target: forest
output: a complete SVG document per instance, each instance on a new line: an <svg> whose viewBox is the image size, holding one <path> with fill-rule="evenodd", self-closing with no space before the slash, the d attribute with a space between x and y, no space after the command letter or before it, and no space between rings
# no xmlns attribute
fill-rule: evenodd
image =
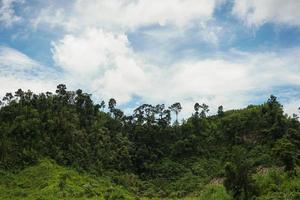
<svg viewBox="0 0 300 200"><path fill-rule="evenodd" d="M54 93L49 92L37 94L19 89L13 93L7 93L0 102L0 199L37 199L41 200L60 199L102 199L106 200L139 199L234 200L300 200L300 122L297 114L290 116L284 113L282 105L273 94L262 105L250 105L246 108L235 110L225 110L220 104L217 114L209 116L209 102L195 102L193 115L181 121L180 113L183 108L179 102L169 105L160 104L156 105L144 104L136 108L130 116L118 108L117 100L112 98L107 102L94 102L91 95L81 90L69 91L65 84L59 84Z"/></svg>

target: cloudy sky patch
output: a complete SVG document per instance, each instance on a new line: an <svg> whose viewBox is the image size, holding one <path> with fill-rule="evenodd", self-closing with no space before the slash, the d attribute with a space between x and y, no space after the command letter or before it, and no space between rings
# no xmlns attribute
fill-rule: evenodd
<svg viewBox="0 0 300 200"><path fill-rule="evenodd" d="M39 92L55 89L55 84L64 83L71 89L81 88L94 95L95 100L115 98L124 109L129 110L139 103L164 103L169 104L179 101L183 106L183 116L189 115L192 111L194 102L204 102L210 106L212 114L220 104L226 109L240 108L251 103L263 103L270 94L277 95L285 106L288 113L298 112L300 94L300 3L296 0L149 0L80 0L70 1L0 0L0 94L20 88L29 89Z"/></svg>

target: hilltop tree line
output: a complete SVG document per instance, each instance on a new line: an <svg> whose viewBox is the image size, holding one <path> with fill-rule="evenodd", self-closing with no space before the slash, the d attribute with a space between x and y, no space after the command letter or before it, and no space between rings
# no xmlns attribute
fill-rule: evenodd
<svg viewBox="0 0 300 200"><path fill-rule="evenodd" d="M260 105L251 105L244 109L225 111L221 105L216 115L208 116L209 108L205 103L195 103L193 114L181 123L178 122L178 116L183 107L178 102L168 106L161 104L156 105L144 104L136 108L131 115L126 115L118 108L116 99L110 99L108 103L102 102L94 103L90 95L79 89L75 91L68 91L65 85L59 84L54 94L50 92L35 94L29 90L25 91L19 90L14 93L7 93L1 101L0 118L0 169L5 170L17 170L36 163L40 159L45 157L50 158L62 165L99 175L111 172L127 174L137 178L146 184L137 186L137 192L142 192L151 188L161 196L167 196L176 190L176 196L183 196L191 192L198 187L201 181L208 182L215 178L224 178L223 184L234 199L250 199L261 193L254 183L251 176L257 169L275 166L281 167L292 176L296 176L295 170L299 164L300 126L297 114L290 117L284 114L282 105L278 102L276 97L272 96L264 103ZM173 112L175 119L173 124L171 117ZM163 188L163 182L170 186Z"/></svg>

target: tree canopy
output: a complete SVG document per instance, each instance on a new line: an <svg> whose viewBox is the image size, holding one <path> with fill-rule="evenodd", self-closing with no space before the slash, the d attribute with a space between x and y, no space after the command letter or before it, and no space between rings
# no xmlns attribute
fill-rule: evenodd
<svg viewBox="0 0 300 200"><path fill-rule="evenodd" d="M219 107L216 115L208 115L209 108L207 104L196 103L194 107L195 113L180 124L177 117L182 109L181 103L177 102L168 107L163 104L154 105L144 104L136 108L131 115L124 114L122 110L118 108L117 100L112 97L106 106L105 102L94 103L90 95L79 89L75 91L69 91L64 84L59 84L55 93L48 92L37 94L19 89L14 93L7 93L1 101L0 118L0 166L2 170L22 169L37 162L44 157L52 159L61 165L73 168L77 170L100 175L112 171L136 176L142 181L146 182L158 191L159 196L167 196L172 194L179 197L189 194L198 188L201 182L209 183L215 177L225 177L224 186L234 199L250 199L259 193L251 176L261 167L282 167L287 171L294 171L299 165L300 125L297 114L291 117L284 114L283 107L272 94L265 103L258 105L251 105L244 109L224 111L223 106ZM137 185L139 192L145 192L145 188ZM171 113L175 113L175 124L172 123ZM108 113L103 110L107 105Z"/></svg>

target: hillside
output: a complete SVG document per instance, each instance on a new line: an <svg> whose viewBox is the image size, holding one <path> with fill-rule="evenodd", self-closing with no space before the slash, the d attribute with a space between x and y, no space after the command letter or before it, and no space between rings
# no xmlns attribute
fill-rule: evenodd
<svg viewBox="0 0 300 200"><path fill-rule="evenodd" d="M0 199L45 199L99 199L134 199L132 194L121 187L115 185L108 178L91 176L84 174L80 174L73 170L62 167L49 160L42 160L36 165L25 169L16 173L1 172L0 185Z"/></svg>
<svg viewBox="0 0 300 200"><path fill-rule="evenodd" d="M27 200L38 199L42 200L63 199L76 199L80 200L87 199L123 200L138 199L150 199L134 193L131 187L126 188L117 184L113 183L111 178L102 176L100 177L89 175L85 173L79 173L74 170L59 166L53 161L45 159L40 161L37 165L30 167L16 173L0 171L0 199L22 199ZM291 178L279 169L274 168L263 171L261 171L254 175L255 180L261 191L261 195L258 199L262 200L267 199L298 199L300 194L299 192L300 178ZM210 181L212 182L200 188L195 194L185 198L179 199L192 200L230 200L231 198L226 192L221 183ZM167 199L176 199L175 198L165 198ZM153 199L162 199L160 198L150 198ZM298 169L298 177L300 172Z"/></svg>
<svg viewBox="0 0 300 200"><path fill-rule="evenodd" d="M225 111L221 105L216 115L208 116L209 107L205 104L195 103L194 114L179 124L177 119L182 108L178 102L170 106L144 104L135 109L132 115L126 115L117 106L116 99L111 99L106 105L103 101L98 104L93 102L90 95L80 90L69 92L63 84L58 86L55 95L49 92L40 94L19 90L14 93L7 93L1 102L0 117L0 167L1 171L0 186L0 199L146 199L260 199L286 199L295 200L300 198L299 166L300 154L300 125L297 114L291 117L284 114L282 106L273 95L262 105L251 105L244 109Z"/></svg>

